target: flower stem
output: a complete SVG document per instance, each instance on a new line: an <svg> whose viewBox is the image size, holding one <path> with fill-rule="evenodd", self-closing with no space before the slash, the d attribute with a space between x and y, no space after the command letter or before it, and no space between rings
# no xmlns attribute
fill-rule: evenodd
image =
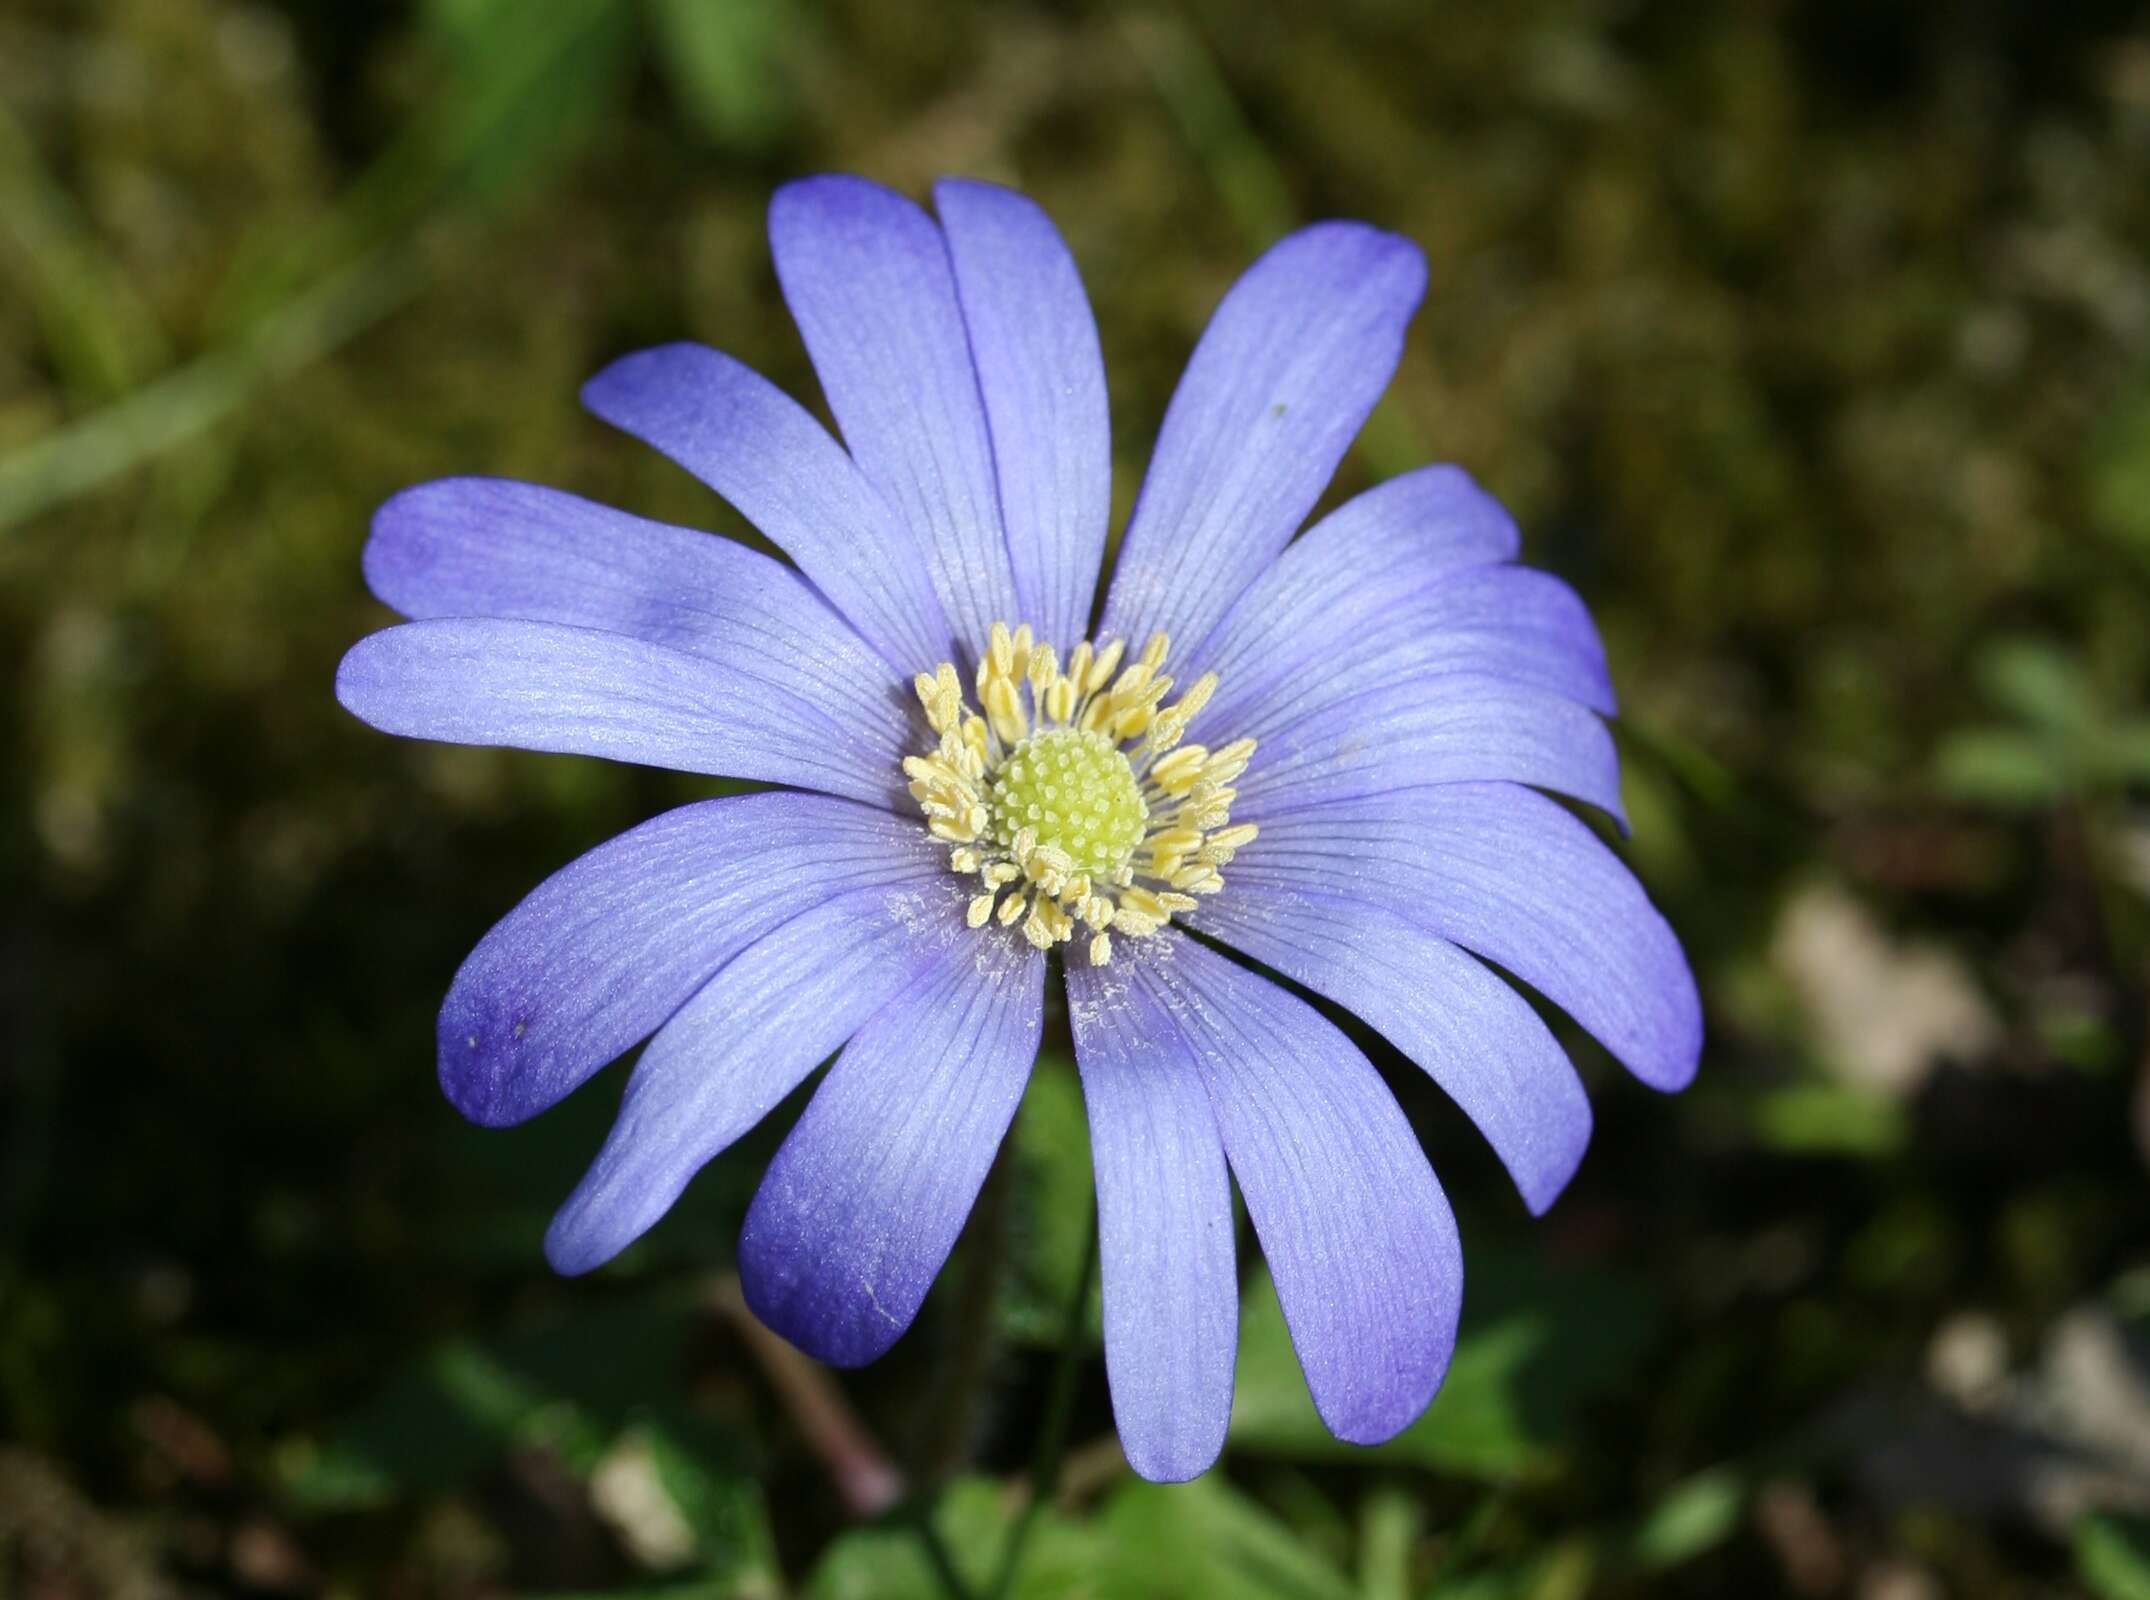
<svg viewBox="0 0 2150 1600"><path fill-rule="evenodd" d="M1098 1259L1098 1229L1094 1222L1085 1232L1084 1251L1061 1331L1060 1345L1033 1458L1030 1495L1008 1537L986 1600L1005 1600L1019 1568L1022 1553L1038 1512L1054 1497L1067 1442L1082 1363L1087 1351L1087 1314L1090 1286Z"/></svg>
<svg viewBox="0 0 2150 1600"><path fill-rule="evenodd" d="M948 1600L972 1600L971 1590L962 1577L951 1553L932 1521L930 1503L913 1502L904 1519L919 1539L922 1547Z"/></svg>
<svg viewBox="0 0 2150 1600"><path fill-rule="evenodd" d="M768 1379L807 1445L825 1467L848 1514L859 1519L879 1516L901 1500L905 1492L904 1478L854 1411L829 1373L761 1324L747 1307L736 1276L727 1275L715 1285L712 1296L715 1307L733 1326Z"/></svg>

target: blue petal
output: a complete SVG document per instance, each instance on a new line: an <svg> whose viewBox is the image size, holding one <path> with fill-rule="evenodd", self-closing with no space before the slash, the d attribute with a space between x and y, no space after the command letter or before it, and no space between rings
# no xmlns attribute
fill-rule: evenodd
<svg viewBox="0 0 2150 1600"><path fill-rule="evenodd" d="M423 483L391 497L377 512L363 558L368 584L382 601L414 619L483 618L555 623L615 633L754 669L791 668L797 683L869 705L886 703L902 680L796 573L756 551L709 533L653 522L551 488L504 479L465 477Z"/></svg>
<svg viewBox="0 0 2150 1600"><path fill-rule="evenodd" d="M828 1074L768 1169L741 1229L739 1260L744 1297L759 1319L809 1354L837 1365L858 1366L877 1358L908 1328L962 1227L1023 1094L1041 1035L1045 957L1008 931L979 933L932 978L901 993L861 1028Z"/></svg>
<svg viewBox="0 0 2150 1600"><path fill-rule="evenodd" d="M1049 217L1027 197L992 184L944 179L933 192L949 248L989 426L1000 500L1023 618L1039 626L1042 638L1065 648L1086 634L1106 537L1111 495L1111 461L1105 373L1094 319L1075 263Z"/></svg>
<svg viewBox="0 0 2150 1600"><path fill-rule="evenodd" d="M1462 570L1432 584L1406 608L1391 610L1371 622L1358 639L1338 640L1339 649L1322 660L1323 675L1350 689L1387 673L1410 677L1460 669L1507 677L1561 694L1608 716L1617 709L1602 644L1587 607L1573 589L1553 574L1522 566L1500 565Z"/></svg>
<svg viewBox="0 0 2150 1600"><path fill-rule="evenodd" d="M1272 562L1307 516L1392 374L1401 353L1404 328L1424 289L1424 260L1409 242L1358 223L1330 222L1303 229L1274 245L1234 286L1214 314L1172 398L1123 543L1100 632L1127 637L1137 649L1152 631L1165 630L1185 647L1203 639L1245 587Z"/></svg>
<svg viewBox="0 0 2150 1600"><path fill-rule="evenodd" d="M1393 1436L1425 1409L1447 1369L1461 1303L1463 1262L1453 1216L1412 1130L1374 1069L1340 1032L1303 1001L1180 934L1118 941L1107 979L1145 992L1151 1011L1169 1013L1208 1092L1222 1142L1275 1280L1280 1302L1317 1410L1331 1431L1348 1442L1374 1444Z"/></svg>
<svg viewBox="0 0 2150 1600"><path fill-rule="evenodd" d="M1506 564L1421 575L1413 567L1341 566L1332 567L1328 585L1295 586L1272 607L1260 584L1219 635L1229 643L1229 654L1214 659L1197 654L1189 664L1220 672L1220 688L1202 715L1202 728L1257 739L1311 712L1379 687L1460 672L1502 679L1563 696L1604 715L1614 712L1614 699L1601 642L1585 606L1569 587L1548 573Z"/></svg>
<svg viewBox="0 0 2150 1600"><path fill-rule="evenodd" d="M993 451L946 243L932 219L910 200L862 178L825 175L788 184L771 199L769 230L778 276L832 410L858 466L908 523L924 548L942 604L960 637L977 650L994 620L1016 621L1020 608L993 468Z"/></svg>
<svg viewBox="0 0 2150 1600"><path fill-rule="evenodd" d="M772 792L701 802L663 814L601 845L547 879L483 937L458 972L438 1018L439 1072L446 1095L467 1117L490 1126L516 1123L549 1107L662 1024L724 963L782 923L823 901L870 884L903 882L945 870L945 857L916 823L881 810L824 796Z"/></svg>
<svg viewBox="0 0 2150 1600"><path fill-rule="evenodd" d="M662 1217L697 1171L764 1116L889 1000L934 972L957 940L977 938L963 925L964 887L942 868L928 877L845 893L797 916L757 941L716 973L660 1030L634 1068L616 1122L589 1172L554 1220L545 1240L548 1257L561 1273L580 1273L609 1260Z"/></svg>
<svg viewBox="0 0 2150 1600"><path fill-rule="evenodd" d="M1346 895L1387 909L1504 967L1568 1012L1645 1083L1667 1091L1683 1087L1693 1077L1701 1045L1700 999L1676 937L1619 859L1584 824L1550 799L1510 783L1469 783L1395 792L1300 808L1238 807L1234 816L1260 824L1260 835L1230 865L1228 894L1247 884L1287 895Z"/></svg>
<svg viewBox="0 0 2150 1600"><path fill-rule="evenodd" d="M1066 974L1069 1011L1089 1122L1097 1189L1106 1363L1117 1430L1130 1466L1151 1481L1182 1482L1209 1468L1222 1448L1231 1409L1237 1327L1234 1221L1225 1159L1213 1112L1174 1019L1118 962L1101 968L1070 960Z"/></svg>
<svg viewBox="0 0 2150 1600"><path fill-rule="evenodd" d="M1308 632L1343 607L1368 616L1452 573L1511 560L1521 545L1517 529L1505 509L1458 467L1437 463L1387 480L1343 503L1298 538L1243 591L1206 639L1184 641L1203 668L1218 671L1232 700L1212 703L1237 704L1276 662L1280 649L1300 643Z"/></svg>
<svg viewBox="0 0 2150 1600"><path fill-rule="evenodd" d="M1564 697L1599 714L1611 715L1615 706L1601 645L1586 611L1571 589L1549 574L1522 567L1496 566L1456 574L1424 591L1382 590L1382 605L1372 615L1353 607L1340 608L1281 646L1276 656L1253 667L1244 692L1230 692L1228 677L1202 715L1204 727L1261 740L1276 728L1375 689L1465 672Z"/></svg>
<svg viewBox="0 0 2150 1600"><path fill-rule="evenodd" d="M1617 753L1604 723L1591 710L1558 695L1501 679L1456 673L1386 684L1339 703L1327 704L1280 729L1262 731L1257 761L1240 780L1238 809L1247 816L1424 785L1480 780L1505 780L1550 789L1597 805L1622 822Z"/></svg>
<svg viewBox="0 0 2150 1600"><path fill-rule="evenodd" d="M582 400L593 413L671 457L733 504L758 530L786 553L888 663L899 682L947 657L954 638L933 589L927 555L911 531L836 442L802 406L743 364L704 346L679 342L616 360L585 385Z"/></svg>
<svg viewBox="0 0 2150 1600"><path fill-rule="evenodd" d="M1327 563L1340 558L1383 563L1408 561L1416 570L1430 573L1514 560L1520 549L1520 532L1503 505L1479 486L1468 472L1454 464L1434 463L1411 469L1357 494L1327 514L1296 541L1289 559Z"/></svg>
<svg viewBox="0 0 2150 1600"><path fill-rule="evenodd" d="M1385 1036L1454 1099L1492 1145L1533 1213L1543 1213L1573 1176L1589 1140L1593 1116L1580 1078L1543 1021L1516 990L1462 950L1384 909L1342 896L1284 894L1233 871L1228 892L1208 899L1184 921L1349 1009Z"/></svg>
<svg viewBox="0 0 2150 1600"><path fill-rule="evenodd" d="M812 639L769 634L722 660L613 633L550 623L481 619L419 620L369 635L346 653L337 676L337 698L353 715L386 732L457 743L594 755L673 770L783 783L887 806L902 801L900 765L910 721L891 704L863 701L828 670Z"/></svg>

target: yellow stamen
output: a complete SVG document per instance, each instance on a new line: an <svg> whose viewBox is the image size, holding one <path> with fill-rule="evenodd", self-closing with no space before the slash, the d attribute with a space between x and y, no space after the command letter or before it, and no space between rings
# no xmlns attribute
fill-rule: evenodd
<svg viewBox="0 0 2150 1600"><path fill-rule="evenodd" d="M1218 677L1204 672L1173 701L1167 634L1153 633L1132 661L1122 640L1076 643L1065 660L1027 624L994 623L976 666L975 710L964 703L962 680L950 662L911 681L935 742L902 762L902 774L931 834L950 845L950 866L980 886L965 908L969 926L1016 928L1041 951L1070 942L1080 927L1091 963L1109 963L1116 935L1147 938L1224 887L1222 868L1257 837L1254 824L1230 824L1234 780L1246 770L1255 742L1241 738L1216 749L1182 742L1191 721L1216 695Z"/></svg>
<svg viewBox="0 0 2150 1600"><path fill-rule="evenodd" d="M1100 690L1111 680L1124 652L1124 641L1116 639L1109 642L1093 659L1084 686L1084 692L1094 694Z"/></svg>

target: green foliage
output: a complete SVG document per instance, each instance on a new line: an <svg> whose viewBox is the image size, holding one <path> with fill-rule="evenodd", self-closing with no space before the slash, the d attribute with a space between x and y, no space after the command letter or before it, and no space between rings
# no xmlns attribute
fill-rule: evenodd
<svg viewBox="0 0 2150 1600"><path fill-rule="evenodd" d="M556 0L537 8L512 0L431 0L424 12L429 31L440 43L458 82L439 103L450 112L437 127L423 128L416 135L431 145L415 159L437 161L441 175L477 198L490 201L540 178L598 129L619 92L632 38L632 12L619 0Z"/></svg>
<svg viewBox="0 0 2150 1600"><path fill-rule="evenodd" d="M2128 548L2139 560L2150 561L2150 383L2139 382L2122 398L2093 438L2088 471L2088 504L2091 517L2102 532Z"/></svg>
<svg viewBox="0 0 2150 1600"><path fill-rule="evenodd" d="M668 521L746 533L697 483L582 416L575 386L618 351L675 337L717 343L814 402L761 238L770 188L807 170L858 169L919 194L943 170L1021 182L1049 206L1084 266L1109 360L1123 514L1187 348L1248 253L1313 216L1365 216L1422 245L1430 284L1396 377L1330 496L1430 458L1459 461L1517 513L1529 558L1573 581L1602 625L1620 693L1632 864L1696 958L1711 1030L1701 1081L1673 1103L1637 1090L1571 1031L1600 1127L1569 1195L1510 1243L1516 1198L1454 1111L1369 1035L1437 1162L1466 1234L1466 1322L1444 1392L1398 1441L1360 1451L1319 1428L1267 1278L1250 1249L1237 1407L1224 1465L1194 1486L1138 1485L1115 1459L1101 1353L1078 1349L1072 1461L1016 1567L1015 1594L1500 1600L1781 1593L2140 1596L2150 1535L2114 1483L2150 1292L2140 1073L2149 949L2150 165L2141 26L2111 9L1985 7L1941 25L1919 7L1399 6L987 6L967 0L109 0L0 6L0 1027L0 1594L988 1595L1015 1525L1092 1204L1080 1089L1057 1017L989 1211L908 1337L874 1369L819 1380L914 1498L864 1523L837 1494L809 1408L718 1305L742 1213L786 1116L713 1163L649 1240L594 1281L551 1278L538 1239L617 1104L618 1069L524 1130L464 1128L431 1081L432 1009L470 943L540 877L604 837L707 786L588 762L396 744L352 725L327 693L339 652L382 619L356 568L370 510L404 483L473 470L537 478ZM1998 1018L1995 1043L1903 1089L1799 1078L1825 1051L1771 944L1791 895L1819 881L1948 957ZM2084 1403L2072 1311L2113 1308L2112 1390ZM2087 1461L2088 1509L2016 1466Z"/></svg>
<svg viewBox="0 0 2150 1600"><path fill-rule="evenodd" d="M783 56L796 22L788 0L644 0L653 34L652 53L671 81L682 110L711 141L722 147L749 150L770 144L785 130L793 113L790 87L784 74Z"/></svg>
<svg viewBox="0 0 2150 1600"><path fill-rule="evenodd" d="M0 251L5 251L24 300L33 311L61 378L72 395L95 401L123 393L166 359L163 336L154 314L105 247L75 199L46 166L22 124L0 102Z"/></svg>
<svg viewBox="0 0 2150 1600"><path fill-rule="evenodd" d="M616 1514L665 1536L664 1564L694 1568L695 1583L615 1592L746 1600L779 1593L773 1535L755 1454L736 1432L691 1405L682 1387L686 1340L699 1310L691 1298L657 1291L617 1304L576 1310L490 1341L450 1340L391 1378L317 1443L295 1443L285 1451L285 1493L293 1506L316 1513L386 1506L411 1497L464 1492L516 1454L539 1454L591 1484L593 1499L606 1500L601 1478L624 1482L629 1503Z"/></svg>
<svg viewBox="0 0 2150 1600"><path fill-rule="evenodd" d="M1589 1592L1598 1572L1593 1551L1585 1542L1570 1540L1532 1557L1501 1564L1463 1578L1440 1584L1430 1592L1429 1600L1577 1600Z"/></svg>
<svg viewBox="0 0 2150 1600"><path fill-rule="evenodd" d="M1909 1134L1900 1106L1882 1095L1839 1084L1818 1082L1785 1085L1756 1098L1752 1112L1756 1137L1765 1147L1788 1153L1815 1156L1838 1155L1883 1160L1901 1150Z"/></svg>
<svg viewBox="0 0 2150 1600"><path fill-rule="evenodd" d="M1103 1509L1098 1526L1108 1552L1101 1569L1106 1593L1151 1594L1162 1600L1347 1600L1354 1592L1351 1583L1297 1537L1288 1524L1213 1475L1182 1486L1130 1485L1117 1492Z"/></svg>
<svg viewBox="0 0 2150 1600"><path fill-rule="evenodd" d="M2082 1518L2075 1531L2074 1548L2078 1577L2098 1600L2150 1600L2150 1519L2096 1514Z"/></svg>
<svg viewBox="0 0 2150 1600"><path fill-rule="evenodd" d="M1001 1330L1012 1340L1043 1345L1058 1341L1070 1286L1084 1257L1086 1239L1094 1224L1091 1163L1087 1123L1074 1062L1064 1053L1048 1052L1039 1059L1021 1106L1013 1136L1019 1163L1014 1207L1012 1272L1000 1305ZM1094 1336L1101 1336L1099 1302L1092 1296L1088 1319Z"/></svg>
<svg viewBox="0 0 2150 1600"><path fill-rule="evenodd" d="M1034 1525L1010 1596L1015 1600L1074 1600L1087 1596L1142 1595L1148 1600L1348 1600L1357 1592L1344 1576L1298 1541L1290 1525L1214 1477L1183 1485L1127 1484L1111 1494L1094 1518L1079 1520L1049 1511ZM831 1546L806 1587L809 1600L939 1600L949 1592L933 1543L922 1534L915 1511L902 1512L881 1524L847 1534ZM1019 1509L1006 1490L986 1480L963 1479L943 1490L930 1508L929 1523L959 1582L983 1594Z"/></svg>
<svg viewBox="0 0 2150 1600"><path fill-rule="evenodd" d="M941 1600L950 1593L944 1559L971 1593L983 1593L1020 1509L1001 1484L967 1477L951 1484L927 1507L906 1509L877 1525L848 1533L834 1542L815 1569L804 1591L809 1600ZM1020 1600L1070 1600L1091 1591L1091 1575L1101 1553L1096 1530L1049 1511L1035 1519L1014 1594Z"/></svg>
<svg viewBox="0 0 2150 1600"><path fill-rule="evenodd" d="M516 1447L544 1447L586 1475L631 1416L668 1393L667 1376L678 1371L693 1305L676 1294L657 1294L622 1305L581 1309L493 1341L452 1340L436 1348L384 1385L316 1446L296 1449L287 1487L301 1504L330 1510L378 1503L404 1493L458 1488Z"/></svg>
<svg viewBox="0 0 2150 1600"><path fill-rule="evenodd" d="M1626 1382L1647 1349L1654 1318L1646 1295L1608 1273L1549 1273L1534 1258L1482 1248L1468 1250L1464 1321L1444 1385L1427 1412L1390 1443L1368 1450L1338 1442L1320 1423L1304 1384L1275 1292L1265 1272L1254 1276L1243 1307L1231 1438L1235 1449L1299 1460L1358 1460L1402 1464L1497 1482L1552 1470L1582 1406Z"/></svg>
<svg viewBox="0 0 2150 1600"><path fill-rule="evenodd" d="M1738 1473L1720 1468L1705 1470L1677 1485L1652 1507L1627 1541L1626 1559L1646 1572L1676 1569L1719 1545L1733 1534L1746 1508L1749 1488Z"/></svg>
<svg viewBox="0 0 2150 1600"><path fill-rule="evenodd" d="M2025 638L1994 641L1978 658L1979 680L1993 704L2013 718L2013 724L1973 727L1953 733L1939 751L1937 777L1943 790L1955 798L2000 809L2035 810L2069 797L2150 784L2150 717L2117 712L2103 703L2078 664L2053 647Z"/></svg>
<svg viewBox="0 0 2150 1600"><path fill-rule="evenodd" d="M368 258L316 290L285 302L229 345L129 393L126 397L0 461L0 533L113 480L222 423L276 381L314 362L393 310L415 287L407 262Z"/></svg>
<svg viewBox="0 0 2150 1600"><path fill-rule="evenodd" d="M693 1537L695 1555L730 1592L775 1591L777 1562L764 1491L736 1434L682 1410L663 1420L641 1419L630 1436L647 1449L656 1480Z"/></svg>

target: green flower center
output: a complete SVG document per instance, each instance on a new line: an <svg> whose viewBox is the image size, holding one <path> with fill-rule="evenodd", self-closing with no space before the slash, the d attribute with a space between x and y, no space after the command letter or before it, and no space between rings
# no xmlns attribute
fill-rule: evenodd
<svg viewBox="0 0 2150 1600"><path fill-rule="evenodd" d="M1128 759L1105 733L1064 727L1043 731L1021 742L994 774L986 796L991 837L1004 848L1012 849L1021 831L1032 830L1036 845L1058 849L1073 861L1075 872L1103 877L1124 864L1144 838L1149 812Z"/></svg>

